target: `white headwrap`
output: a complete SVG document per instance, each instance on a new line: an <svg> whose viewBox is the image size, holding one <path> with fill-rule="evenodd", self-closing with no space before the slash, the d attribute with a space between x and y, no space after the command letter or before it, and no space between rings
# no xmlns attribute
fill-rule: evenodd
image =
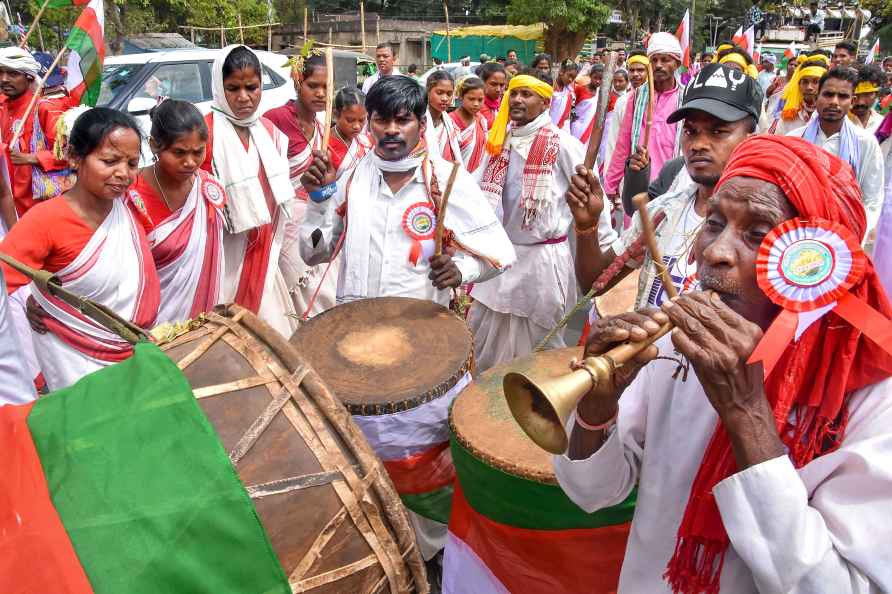
<svg viewBox="0 0 892 594"><path fill-rule="evenodd" d="M649 39L647 47L647 56L650 57L656 54L668 54L673 56L682 61L682 50L679 41L673 34L666 32L658 32L652 34Z"/></svg>
<svg viewBox="0 0 892 594"><path fill-rule="evenodd" d="M41 66L28 51L16 46L0 47L0 67L18 71L30 76L36 80L40 75L42 68Z"/></svg>
<svg viewBox="0 0 892 594"><path fill-rule="evenodd" d="M231 45L221 49L212 66L213 116L213 172L223 184L228 197L226 209L231 232L237 233L272 222L259 176L261 163L264 170L276 204L282 206L285 215L290 217L290 204L295 195L291 182L286 146L279 148L260 119L262 115L259 108L246 119L237 119L226 98L223 80L223 63L234 49L247 46ZM235 126L247 128L250 132L251 141L247 152L235 130Z"/></svg>

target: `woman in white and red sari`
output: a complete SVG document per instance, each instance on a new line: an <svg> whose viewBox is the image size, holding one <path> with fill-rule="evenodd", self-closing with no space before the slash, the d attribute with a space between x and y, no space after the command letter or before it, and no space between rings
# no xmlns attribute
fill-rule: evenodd
<svg viewBox="0 0 892 594"><path fill-rule="evenodd" d="M586 145L592 131L592 127L597 109L598 97L604 71L603 65L597 64L592 66L588 85L576 85L576 104L574 110L574 117L569 129L571 134Z"/></svg>
<svg viewBox="0 0 892 594"><path fill-rule="evenodd" d="M424 136L429 154L440 157L450 162L461 161L461 153L458 140L459 132L453 121L448 114L448 110L453 102L455 89L453 77L446 70L437 70L429 76L426 83L428 100L428 109L426 115L426 125Z"/></svg>
<svg viewBox="0 0 892 594"><path fill-rule="evenodd" d="M292 216L295 192L290 179L287 137L259 112L262 89L262 73L259 59L253 51L241 44L222 48L212 66L213 111L205 117L209 132L208 149L202 169L213 173L225 188L227 229L224 235L225 266L222 302L235 302L255 313L284 336L290 336L297 324L293 317L294 307L284 278L279 269L279 259L285 235L286 224Z"/></svg>
<svg viewBox="0 0 892 594"><path fill-rule="evenodd" d="M353 169L360 160L373 149L371 134L367 130L367 112L364 106L365 96L360 90L346 87L336 93L334 104L334 111L335 121L332 127L332 132L329 147L329 152L332 163L336 169L338 179L345 173Z"/></svg>
<svg viewBox="0 0 892 594"><path fill-rule="evenodd" d="M220 302L224 278L224 215L225 193L219 180L199 168L206 158L209 131L202 115L192 103L178 100L166 100L153 109L150 144L155 160L151 166L143 168L128 195L128 205L144 226L159 276L161 298L157 323L187 320L209 311Z"/></svg>
<svg viewBox="0 0 892 594"><path fill-rule="evenodd" d="M579 72L578 65L570 59L566 59L561 65L554 87L554 92L549 109L552 121L559 129L568 129L572 119L571 114L577 100L574 82Z"/></svg>
<svg viewBox="0 0 892 594"><path fill-rule="evenodd" d="M465 167L478 183L488 162L488 154L485 149L488 126L487 121L480 112L485 100L483 81L474 75L463 79L459 82L456 94L460 102L460 107L449 114L459 131L459 146Z"/></svg>
<svg viewBox="0 0 892 594"><path fill-rule="evenodd" d="M138 124L126 113L105 108L94 108L78 117L69 138L69 158L78 173L76 184L60 197L40 203L25 214L0 244L1 251L34 268L52 272L68 290L102 305L140 327L151 328L155 321L159 305L159 280L143 228L125 204L124 195L136 178L140 154L141 133ZM35 326L34 343L39 365L49 388L56 391L72 384L84 375L132 356L132 345L94 322L72 307L32 285L31 291L43 323ZM30 282L24 275L3 265L9 294Z"/></svg>

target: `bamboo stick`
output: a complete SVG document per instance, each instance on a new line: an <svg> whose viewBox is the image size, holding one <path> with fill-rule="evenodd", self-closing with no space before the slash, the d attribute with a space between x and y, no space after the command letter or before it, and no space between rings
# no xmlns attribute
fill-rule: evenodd
<svg viewBox="0 0 892 594"><path fill-rule="evenodd" d="M25 47L26 44L29 38L49 4L50 0L45 0L43 4L34 18L31 25L26 32L19 43L19 47Z"/></svg>

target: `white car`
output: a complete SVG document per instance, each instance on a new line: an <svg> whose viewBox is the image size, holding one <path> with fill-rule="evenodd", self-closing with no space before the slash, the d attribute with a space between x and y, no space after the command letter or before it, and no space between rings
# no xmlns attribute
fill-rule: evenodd
<svg viewBox="0 0 892 594"><path fill-rule="evenodd" d="M204 114L209 113L212 105L211 66L220 50L198 48L169 50L147 53L106 57L103 68L101 92L97 105L127 111L137 118L147 137L150 130L149 110L157 104L160 97L184 100L194 104ZM256 51L262 63L263 90L260 108L261 112L283 105L296 96L286 56L264 51ZM143 160L149 156L147 144L143 144Z"/></svg>
<svg viewBox="0 0 892 594"><path fill-rule="evenodd" d="M419 82L422 86L426 86L427 79L435 70L445 70L451 74L454 79L461 78L456 76L459 73L463 73L464 70L461 62L453 62L451 63L446 63L439 66L435 66L422 74L419 78ZM480 62L473 62L467 67L472 75L474 71L480 64Z"/></svg>

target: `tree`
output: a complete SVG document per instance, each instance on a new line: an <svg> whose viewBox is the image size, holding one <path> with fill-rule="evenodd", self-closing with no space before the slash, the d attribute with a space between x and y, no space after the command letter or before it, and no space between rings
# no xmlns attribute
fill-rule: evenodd
<svg viewBox="0 0 892 594"><path fill-rule="evenodd" d="M508 8L509 21L513 24L528 24L543 22L547 25L545 36L545 49L557 61L576 56L589 36L596 32L607 23L611 10L608 6L597 0L569 0L559 1L537 0L510 0Z"/></svg>

